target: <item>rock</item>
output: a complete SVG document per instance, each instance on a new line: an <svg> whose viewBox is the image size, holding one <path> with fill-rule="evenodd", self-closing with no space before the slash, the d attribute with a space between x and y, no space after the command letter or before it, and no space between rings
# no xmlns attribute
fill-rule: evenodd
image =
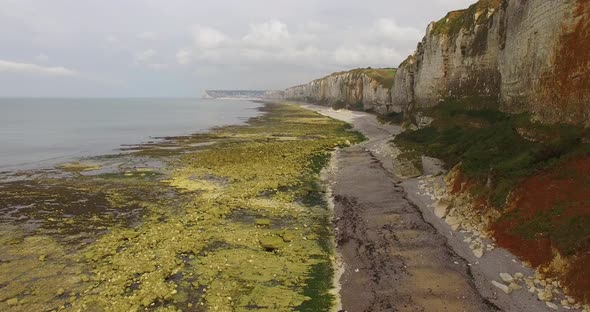
<svg viewBox="0 0 590 312"><path fill-rule="evenodd" d="M512 292L512 288L511 290L509 287L502 283L500 283L494 280L492 280L491 283L496 287L503 291L504 293L509 294Z"/></svg>
<svg viewBox="0 0 590 312"><path fill-rule="evenodd" d="M507 283L512 283L514 280L512 276L510 274L506 273L501 273L499 274L502 280Z"/></svg>
<svg viewBox="0 0 590 312"><path fill-rule="evenodd" d="M548 307L552 309L557 310L558 308L559 307L555 304L551 302L546 302L547 307Z"/></svg>
<svg viewBox="0 0 590 312"><path fill-rule="evenodd" d="M285 232L281 234L281 236L284 242L289 243L287 242L292 242L295 238L296 237L293 233L287 232Z"/></svg>
<svg viewBox="0 0 590 312"><path fill-rule="evenodd" d="M534 293L532 294L536 293L537 289L533 286L528 289L529 293Z"/></svg>
<svg viewBox="0 0 590 312"><path fill-rule="evenodd" d="M538 299L542 301L551 301L553 298L553 293L550 291L542 291L538 293Z"/></svg>
<svg viewBox="0 0 590 312"><path fill-rule="evenodd" d="M451 226L452 230L455 231L459 229L461 222L459 219L459 218L452 216L448 216L445 218L445 222L450 226Z"/></svg>
<svg viewBox="0 0 590 312"><path fill-rule="evenodd" d="M360 108L364 110L372 110L378 113L385 114L389 113L392 105L391 90L391 86L383 84L382 80L374 78L374 76L389 75L388 71L384 70L360 69L356 69L350 71L333 74L306 84L290 88L279 94L279 98L316 102L317 103L324 103L329 106L334 105L336 109L347 108Z"/></svg>
<svg viewBox="0 0 590 312"><path fill-rule="evenodd" d="M522 289L522 286L519 285L513 282L509 284L509 288L513 290L518 290Z"/></svg>
<svg viewBox="0 0 590 312"><path fill-rule="evenodd" d="M560 304L565 307L568 306L569 306L569 304L568 300L564 299L565 300L562 300L561 299Z"/></svg>
<svg viewBox="0 0 590 312"><path fill-rule="evenodd" d="M60 296L64 294L65 293L65 289L63 288L59 288L56 293L57 296Z"/></svg>
<svg viewBox="0 0 590 312"><path fill-rule="evenodd" d="M434 212L435 216L442 219L443 218L447 215L450 205L450 204L448 201L444 200L439 200L435 205Z"/></svg>
<svg viewBox="0 0 590 312"><path fill-rule="evenodd" d="M40 255L38 258L39 261L44 262L46 259L46 255Z"/></svg>
<svg viewBox="0 0 590 312"><path fill-rule="evenodd" d="M18 299L16 298L13 298L9 299L6 301L9 306L14 306L18 304Z"/></svg>
<svg viewBox="0 0 590 312"><path fill-rule="evenodd" d="M257 226L262 226L266 227L270 226L270 220L268 219L257 219L256 218L255 223Z"/></svg>
<svg viewBox="0 0 590 312"><path fill-rule="evenodd" d="M522 279L524 278L524 274L519 272L518 272L514 274L514 277L518 279Z"/></svg>
<svg viewBox="0 0 590 312"><path fill-rule="evenodd" d="M259 241L262 247L267 251L274 251L283 247L284 243L283 239L273 236L266 236L268 237L263 237L259 239Z"/></svg>
<svg viewBox="0 0 590 312"><path fill-rule="evenodd" d="M549 290L549 291L554 289L554 286L550 284L549 284L545 286L545 290Z"/></svg>
<svg viewBox="0 0 590 312"><path fill-rule="evenodd" d="M484 252L482 248L481 247L479 248L473 249L473 253L476 258L480 258L482 257Z"/></svg>

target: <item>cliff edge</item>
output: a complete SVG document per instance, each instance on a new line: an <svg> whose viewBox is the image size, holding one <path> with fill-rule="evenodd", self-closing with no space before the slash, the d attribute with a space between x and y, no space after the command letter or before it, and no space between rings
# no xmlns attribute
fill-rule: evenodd
<svg viewBox="0 0 590 312"><path fill-rule="evenodd" d="M467 9L451 12L442 19L429 25L426 35L418 45L416 52L400 65L392 91L392 104L404 111L434 106L449 97L478 99L484 97L498 103L500 110L512 113L529 112L533 119L545 123L564 123L590 126L590 3L585 0L560 0L556 1L536 0L481 0Z"/></svg>
<svg viewBox="0 0 590 312"><path fill-rule="evenodd" d="M343 72L334 73L328 76L318 79L306 84L286 89L282 97L289 100L303 101L311 103L332 106L336 108L345 108L359 110L372 110L381 114L385 114L393 110L391 93L396 73L396 69L391 68L377 69L367 68L365 69L359 69Z"/></svg>

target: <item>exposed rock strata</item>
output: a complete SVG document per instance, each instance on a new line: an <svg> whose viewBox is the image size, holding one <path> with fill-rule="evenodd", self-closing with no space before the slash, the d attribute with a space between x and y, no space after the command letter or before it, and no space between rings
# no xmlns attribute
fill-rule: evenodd
<svg viewBox="0 0 590 312"><path fill-rule="evenodd" d="M310 103L319 104L351 109L364 110L371 110L384 115L392 110L391 91L395 70L391 69L357 69L347 72L335 73L326 77L315 80L307 84L294 87L285 90L284 98L291 100L305 101Z"/></svg>
<svg viewBox="0 0 590 312"><path fill-rule="evenodd" d="M334 74L285 91L284 98L327 105L338 104L343 107L376 111L382 114L401 111L412 112L417 108L432 107L448 97L466 98L468 103L475 105L483 101L498 104L501 110L515 113L530 112L534 119L547 123L557 123L562 122L590 126L590 3L586 0L481 0L467 9L450 12L442 20L429 24L426 34L414 53L399 65L394 83L390 86L385 85L358 70Z"/></svg>
<svg viewBox="0 0 590 312"><path fill-rule="evenodd" d="M392 93L393 108L406 111L435 105L448 96L479 99L483 97L498 100L501 110L509 112L530 112L536 120L547 123L565 122L565 123L590 125L590 4L584 0L481 0L468 9L449 13L445 18L428 26L427 34L419 44L416 52L400 65Z"/></svg>

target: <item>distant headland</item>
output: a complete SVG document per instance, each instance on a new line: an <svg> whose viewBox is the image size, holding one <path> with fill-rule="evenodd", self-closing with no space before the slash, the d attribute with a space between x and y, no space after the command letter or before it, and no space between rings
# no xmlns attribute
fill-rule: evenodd
<svg viewBox="0 0 590 312"><path fill-rule="evenodd" d="M282 92L283 91L265 90L205 90L205 95L204 93L203 98L216 99L259 99L272 97L272 95L278 92Z"/></svg>

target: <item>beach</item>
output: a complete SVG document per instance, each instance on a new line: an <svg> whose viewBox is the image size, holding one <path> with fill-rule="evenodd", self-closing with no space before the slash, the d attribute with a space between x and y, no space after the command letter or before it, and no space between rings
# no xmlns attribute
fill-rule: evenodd
<svg viewBox="0 0 590 312"><path fill-rule="evenodd" d="M343 268L340 284L343 311L555 311L526 290L528 286L521 281L522 289L508 294L493 285L492 281L503 282L499 273L522 274L528 278L534 278L534 272L505 249L498 248L488 251L480 258L476 257L465 240L473 234L463 231L453 231L450 225L433 213L436 200L432 195L435 190L423 186L434 181L441 182L443 178L434 176L444 170L438 161L425 161L424 175L410 178L401 178L395 175L392 136L402 131L399 126L380 123L375 115L345 110L334 110L328 107L300 103L302 107L316 111L324 115L351 123L354 129L365 135L369 139L357 145L339 150L333 156L328 181L333 197L335 209L334 225L337 247ZM484 240L484 244L493 244L488 240Z"/></svg>

